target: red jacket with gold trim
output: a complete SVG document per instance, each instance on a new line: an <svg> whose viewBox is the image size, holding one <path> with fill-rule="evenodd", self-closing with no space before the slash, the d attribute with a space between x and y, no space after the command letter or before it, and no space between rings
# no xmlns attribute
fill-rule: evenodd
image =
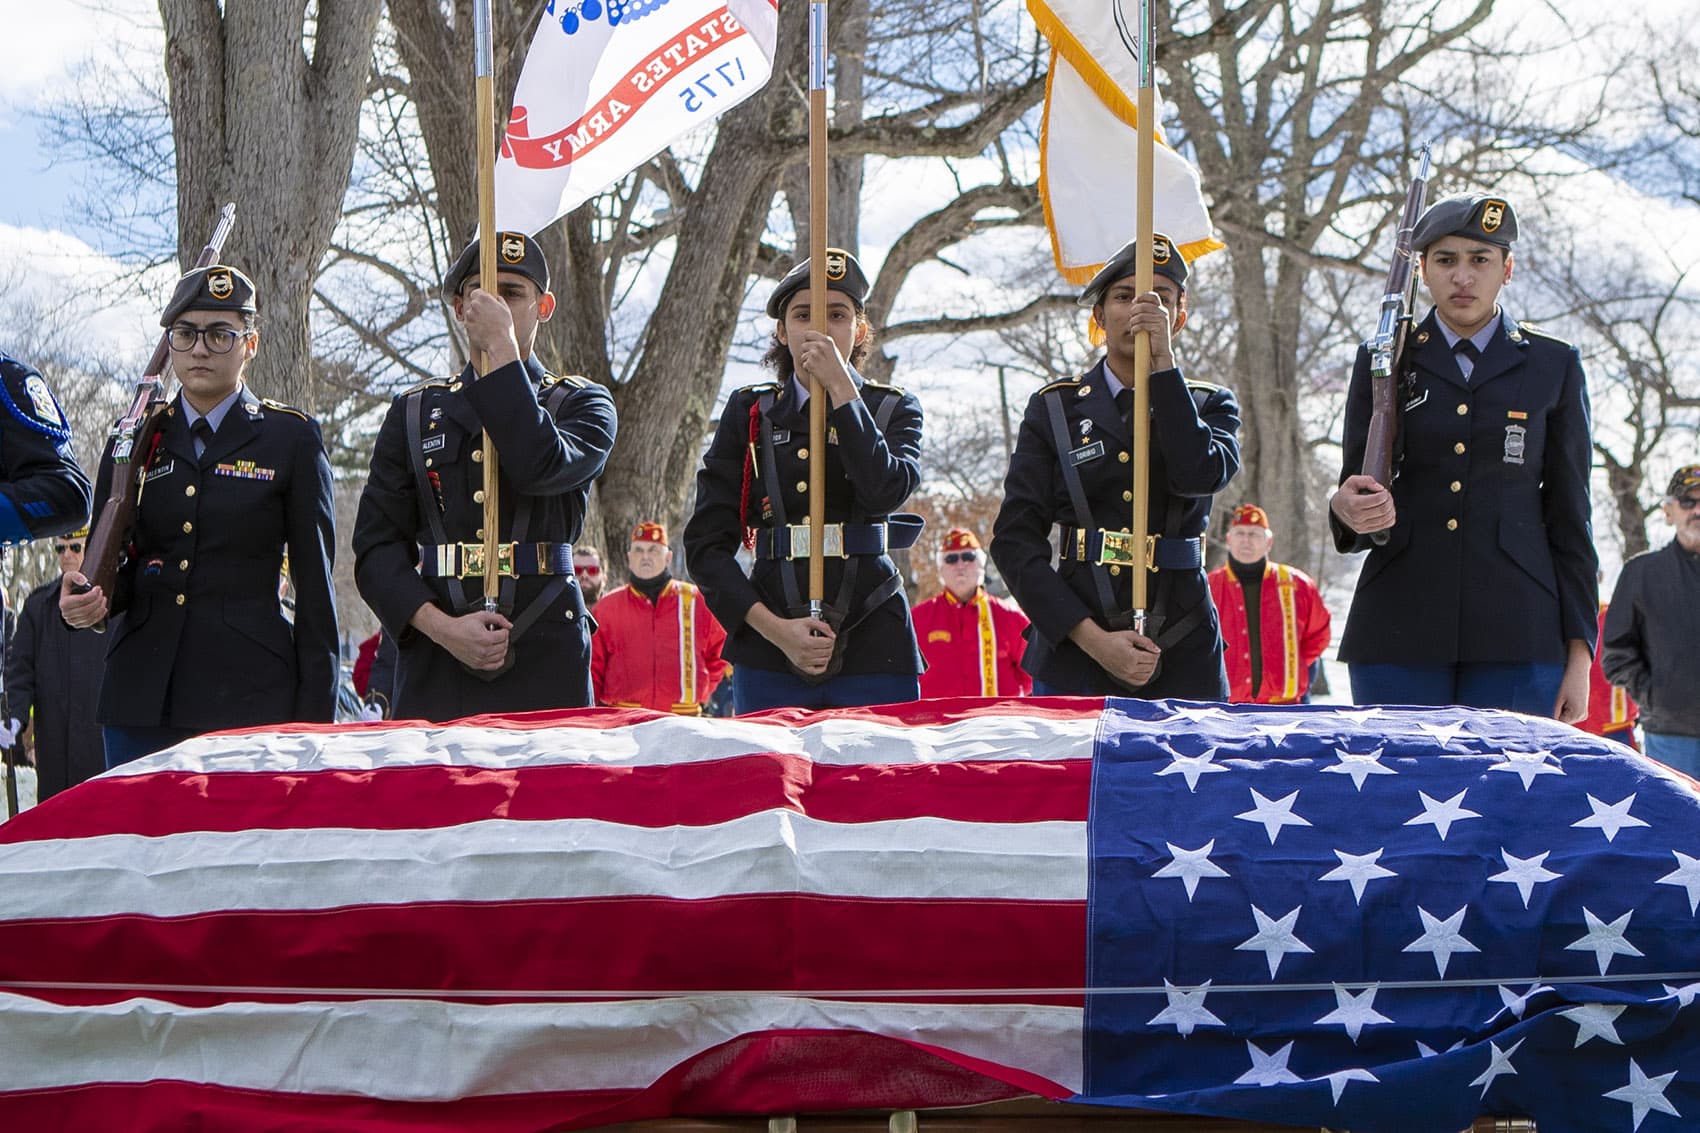
<svg viewBox="0 0 1700 1133"><path fill-rule="evenodd" d="M1208 585L1219 615L1232 703L1297 703L1309 692L1311 665L1323 654L1331 638L1331 617L1314 582L1303 571L1268 561L1259 591L1262 677L1259 693L1253 698L1244 588L1226 565L1208 573Z"/></svg>
<svg viewBox="0 0 1700 1133"><path fill-rule="evenodd" d="M727 634L708 609L697 586L674 579L662 590L654 604L627 584L604 596L591 611L598 627L592 638L591 675L597 704L696 714L730 666L721 656ZM683 680L684 659L689 656L694 681Z"/></svg>
<svg viewBox="0 0 1700 1133"><path fill-rule="evenodd" d="M1576 726L1586 732L1612 739L1638 749L1633 729L1638 717L1638 706L1622 687L1612 685L1603 672L1601 665L1602 648L1597 650L1591 665L1589 707L1588 716ZM1609 603L1601 602L1599 613L1600 634L1604 633L1604 623Z"/></svg>
<svg viewBox="0 0 1700 1133"><path fill-rule="evenodd" d="M1031 693L1032 677L1020 667L1025 644L1023 634L1030 621L1013 602L987 594L982 586L968 602L959 601L947 590L912 607L916 638L929 667L920 677L921 697L988 696L1019 696Z"/></svg>

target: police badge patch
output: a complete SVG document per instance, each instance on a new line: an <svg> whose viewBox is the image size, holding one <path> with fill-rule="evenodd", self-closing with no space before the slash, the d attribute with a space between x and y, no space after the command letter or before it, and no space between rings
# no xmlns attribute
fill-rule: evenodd
<svg viewBox="0 0 1700 1133"><path fill-rule="evenodd" d="M1525 438L1527 430L1525 426L1514 424L1506 425L1505 432L1503 463L1522 465L1525 461Z"/></svg>

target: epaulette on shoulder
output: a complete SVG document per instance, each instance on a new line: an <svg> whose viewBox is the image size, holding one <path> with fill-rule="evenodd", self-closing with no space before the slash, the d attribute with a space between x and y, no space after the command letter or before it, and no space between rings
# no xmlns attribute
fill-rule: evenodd
<svg viewBox="0 0 1700 1133"><path fill-rule="evenodd" d="M546 374L541 384L546 388L558 385L567 385L577 388L584 388L593 384L589 379L579 375L568 374L562 375L550 374Z"/></svg>
<svg viewBox="0 0 1700 1133"><path fill-rule="evenodd" d="M1189 378L1184 381L1189 389L1211 394L1218 392L1225 391L1227 387L1217 384Z"/></svg>
<svg viewBox="0 0 1700 1133"><path fill-rule="evenodd" d="M305 420L311 419L305 411L270 398L262 398L261 402L266 408L290 414Z"/></svg>
<svg viewBox="0 0 1700 1133"><path fill-rule="evenodd" d="M864 388L872 388L879 391L901 395L905 393L904 389L893 384L886 383L864 378L863 382Z"/></svg>
<svg viewBox="0 0 1700 1133"><path fill-rule="evenodd" d="M758 397L771 393L777 395L783 391L783 384L776 382L762 382L739 388L738 392L748 394L753 397Z"/></svg>
<svg viewBox="0 0 1700 1133"><path fill-rule="evenodd" d="M457 379L450 377L440 377L428 379L402 391L396 396L404 397L427 390L434 387L447 388Z"/></svg>
<svg viewBox="0 0 1700 1133"><path fill-rule="evenodd" d="M1561 343L1565 341L1553 333L1544 329L1536 323L1528 321L1519 321L1516 325L1516 329L1527 335Z"/></svg>
<svg viewBox="0 0 1700 1133"><path fill-rule="evenodd" d="M1048 384L1043 387L1037 392L1041 394L1047 393L1053 390L1058 390L1080 385L1080 380L1078 377L1062 379Z"/></svg>

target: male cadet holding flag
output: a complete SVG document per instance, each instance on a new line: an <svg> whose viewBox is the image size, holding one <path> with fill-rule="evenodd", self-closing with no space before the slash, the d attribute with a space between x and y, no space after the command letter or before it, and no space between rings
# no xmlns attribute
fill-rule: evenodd
<svg viewBox="0 0 1700 1133"><path fill-rule="evenodd" d="M62 576L60 615L74 628L90 628L116 612L126 616L110 633L97 718L103 725L108 768L212 730L300 721L332 721L338 675L338 634L331 576L334 537L331 472L317 422L296 408L256 397L243 379L260 342L255 288L242 271L214 264L183 275L162 317L179 388L145 463L130 549L109 596L99 587L76 593L88 580L76 569ZM293 624L285 618L278 585L287 552L296 599ZM98 499L107 500L113 463L107 459L100 470Z"/></svg>
<svg viewBox="0 0 1700 1133"><path fill-rule="evenodd" d="M1369 351L1360 347L1347 396L1340 487L1330 499L1330 524L1340 552L1367 551L1340 647L1356 703L1433 704L1509 709L1576 723L1588 712L1590 655L1597 636L1598 563L1591 532L1589 402L1579 353L1573 346L1511 319L1498 300L1512 277L1517 216L1505 197L1485 194L1447 198L1427 208L1414 226L1411 243L1435 306L1409 336L1398 398L1401 411L1393 485L1383 485L1361 473L1371 412Z"/></svg>
<svg viewBox="0 0 1700 1133"><path fill-rule="evenodd" d="M1171 339L1186 324L1187 263L1164 234L1154 235L1154 290L1141 296L1135 287L1136 242L1127 243L1107 262L1078 297L1106 336L1106 356L1083 376L1047 385L1029 400L1010 465L992 538L991 553L1021 608L1033 620L1022 665L1034 678L1033 693L1225 700L1228 695L1221 640L1203 569L1203 540L1212 498L1240 468L1238 403L1227 388L1185 380L1173 355ZM1150 513L1155 534L1151 611L1157 616L1152 637L1130 627L1131 568L1101 563L1104 547L1129 526L1133 496L1131 414L1137 333L1150 338ZM1053 524L1061 527L1061 562L1052 567L1050 537Z"/></svg>
<svg viewBox="0 0 1700 1133"><path fill-rule="evenodd" d="M394 399L378 434L353 534L357 587L399 646L392 717L435 719L593 704L589 667L591 624L574 574L572 542L582 531L589 488L606 463L617 429L609 392L583 378L550 375L533 353L538 328L556 309L546 262L537 242L520 232L500 232L495 290L477 280L479 241L467 245L443 282L474 356L487 360L484 374L469 363L456 378L424 382ZM499 611L484 609L482 433L487 430L498 454L501 526Z"/></svg>

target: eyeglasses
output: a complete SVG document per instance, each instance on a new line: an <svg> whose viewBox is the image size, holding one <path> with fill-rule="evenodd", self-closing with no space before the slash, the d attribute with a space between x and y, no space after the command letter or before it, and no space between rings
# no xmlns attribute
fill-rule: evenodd
<svg viewBox="0 0 1700 1133"><path fill-rule="evenodd" d="M979 553L973 550L958 552L951 552L944 554L943 561L948 565L954 565L960 562L972 563L978 561Z"/></svg>
<svg viewBox="0 0 1700 1133"><path fill-rule="evenodd" d="M197 338L203 338L209 353L224 354L230 352L238 341L249 336L251 331L220 325L197 327L191 324L175 324L168 329L168 339L171 350L178 352L188 352L194 348Z"/></svg>
<svg viewBox="0 0 1700 1133"><path fill-rule="evenodd" d="M75 553L82 553L84 546L80 541L75 543L58 543L54 544L54 549L56 554L63 554L69 551Z"/></svg>
<svg viewBox="0 0 1700 1133"><path fill-rule="evenodd" d="M575 575L598 576L601 572L601 567L597 565L575 565L574 570Z"/></svg>

